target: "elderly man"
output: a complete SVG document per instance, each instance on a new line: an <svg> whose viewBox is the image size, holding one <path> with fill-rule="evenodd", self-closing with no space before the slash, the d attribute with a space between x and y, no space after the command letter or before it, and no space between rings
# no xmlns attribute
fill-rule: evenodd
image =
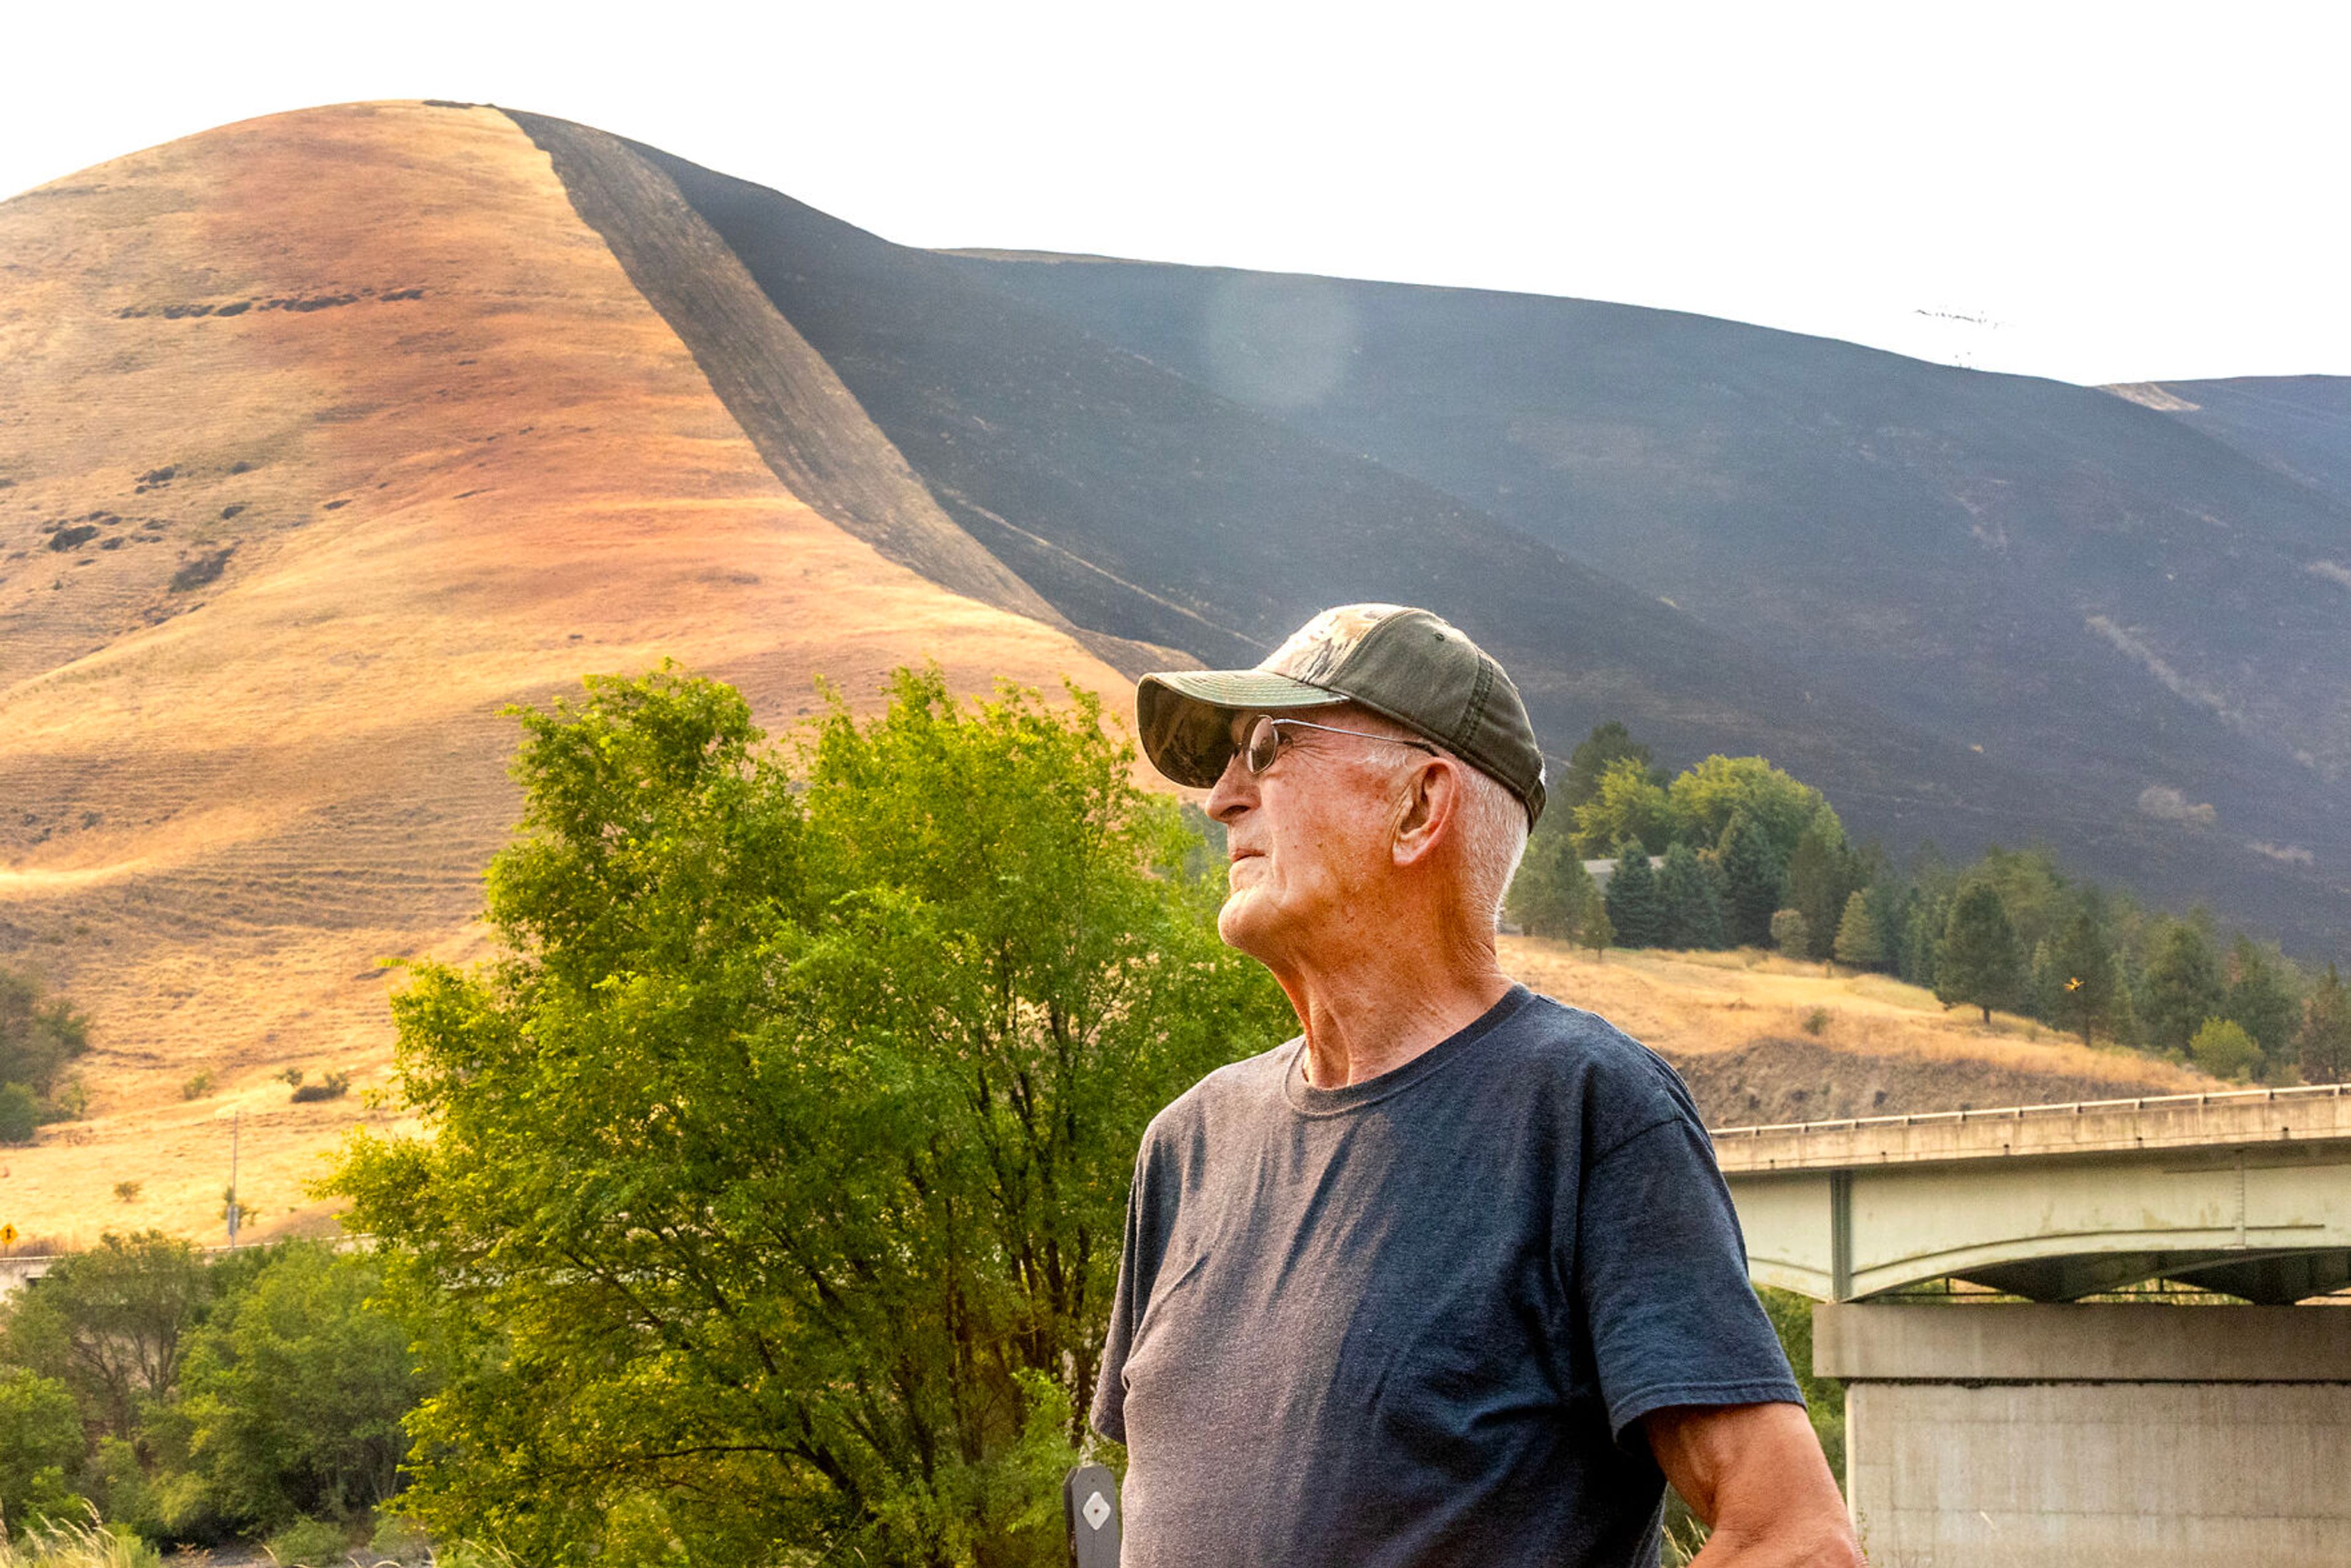
<svg viewBox="0 0 2351 1568"><path fill-rule="evenodd" d="M1857 1563L1859 1557L1786 1362L1745 1275L1743 1245L1698 1113L1670 1067L1603 1019L1514 985L1496 960L1495 917L1544 795L1542 761L1518 692L1498 664L1427 611L1355 604L1319 615L1257 670L1147 674L1137 695L1144 747L1155 766L1178 782L1210 789L1206 810L1228 829L1231 883L1219 934L1275 974L1304 1025L1300 1039L1209 1075L1154 1119L1139 1158L1092 1426L1126 1445L1125 1568L1384 1568L1388 1565L1655 1565L1667 1479L1714 1529L1700 1562L1712 1568Z"/></svg>

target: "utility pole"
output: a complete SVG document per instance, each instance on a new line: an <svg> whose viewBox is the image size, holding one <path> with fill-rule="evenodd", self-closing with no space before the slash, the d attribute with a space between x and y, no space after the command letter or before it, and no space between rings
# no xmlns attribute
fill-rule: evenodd
<svg viewBox="0 0 2351 1568"><path fill-rule="evenodd" d="M241 1129L241 1112L233 1112L232 1127L232 1163L226 1206L227 1245L233 1249L237 1243L240 1213L236 1197L236 1186L239 1139Z"/></svg>

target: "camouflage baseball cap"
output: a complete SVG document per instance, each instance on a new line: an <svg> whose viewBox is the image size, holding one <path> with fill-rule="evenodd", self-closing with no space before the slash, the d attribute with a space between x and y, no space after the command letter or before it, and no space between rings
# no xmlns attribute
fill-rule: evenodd
<svg viewBox="0 0 2351 1568"><path fill-rule="evenodd" d="M1501 782L1526 808L1531 826L1540 816L1547 793L1544 766L1520 695L1500 665L1456 628L1426 610L1376 603L1341 606L1318 614L1255 669L1147 673L1139 682L1136 705L1144 749L1159 771L1180 784L1213 787L1235 749L1230 723L1235 713L1300 709L1348 700L1397 722Z"/></svg>

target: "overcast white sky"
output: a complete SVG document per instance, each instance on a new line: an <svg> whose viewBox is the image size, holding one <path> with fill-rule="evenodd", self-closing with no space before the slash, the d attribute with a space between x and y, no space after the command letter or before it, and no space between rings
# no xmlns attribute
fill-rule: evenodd
<svg viewBox="0 0 2351 1568"><path fill-rule="evenodd" d="M0 100L0 194L223 122L324 102L428 96L497 102L579 120L782 190L901 243L1055 249L1566 295L1678 308L1856 340L1938 360L2085 382L2351 371L2351 310L2344 306L2348 7L2139 4L1590 5L960 4L535 5L413 0L384 5L60 5L0 0L11 79Z"/></svg>

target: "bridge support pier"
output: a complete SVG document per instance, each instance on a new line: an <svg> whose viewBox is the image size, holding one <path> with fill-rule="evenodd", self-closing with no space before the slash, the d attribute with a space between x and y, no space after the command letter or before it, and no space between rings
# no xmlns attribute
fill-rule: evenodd
<svg viewBox="0 0 2351 1568"><path fill-rule="evenodd" d="M1847 1383L1846 1476L1849 1502L1876 1568L2240 1568L2248 1563L2341 1562L2351 1521L2351 1309L2340 1307L1831 1303L1814 1309L1814 1370Z"/></svg>

